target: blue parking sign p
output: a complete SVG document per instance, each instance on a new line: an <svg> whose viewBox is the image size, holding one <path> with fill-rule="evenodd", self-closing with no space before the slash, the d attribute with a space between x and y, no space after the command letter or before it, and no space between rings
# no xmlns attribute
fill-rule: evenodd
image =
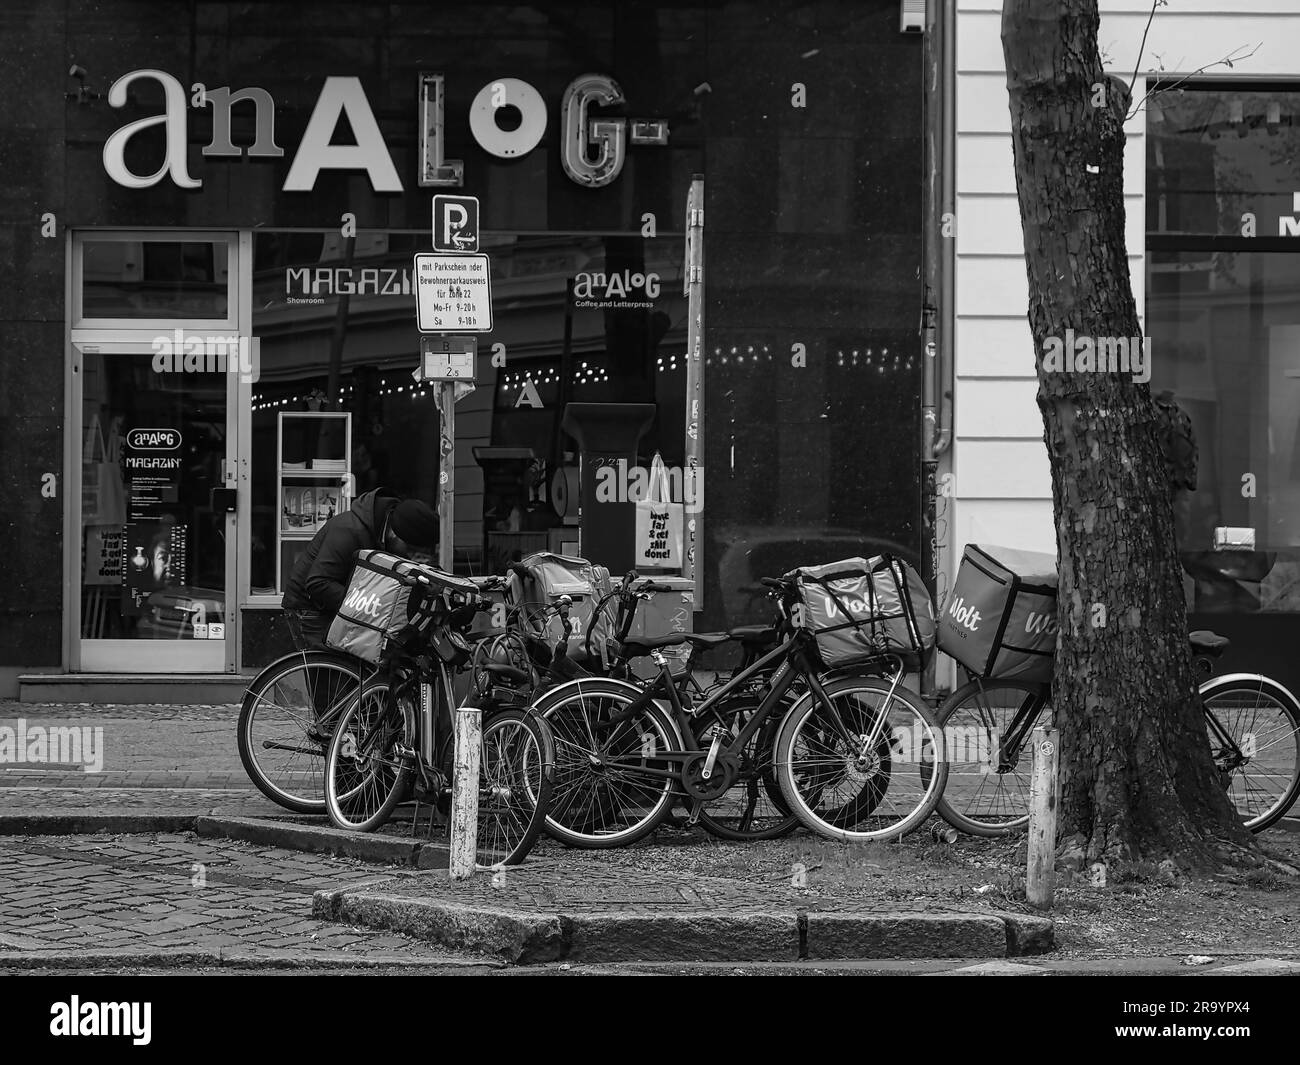
<svg viewBox="0 0 1300 1065"><path fill-rule="evenodd" d="M433 247L435 251L457 253L473 253L479 250L479 200L475 197L437 194L433 198Z"/></svg>

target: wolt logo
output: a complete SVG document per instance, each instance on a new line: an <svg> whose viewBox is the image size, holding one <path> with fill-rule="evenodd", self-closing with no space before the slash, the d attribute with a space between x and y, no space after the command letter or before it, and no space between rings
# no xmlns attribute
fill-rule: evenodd
<svg viewBox="0 0 1300 1065"><path fill-rule="evenodd" d="M1030 612L1027 617L1025 627L1027 633L1036 634L1041 633L1048 634L1056 632L1058 627L1055 619L1048 615L1042 615Z"/></svg>
<svg viewBox="0 0 1300 1065"><path fill-rule="evenodd" d="M364 614L377 619L380 615L380 601L376 592L367 596L358 588L348 594L344 605L355 613Z"/></svg>
<svg viewBox="0 0 1300 1065"><path fill-rule="evenodd" d="M976 631L981 617L981 613L972 606L966 606L963 598L958 598L949 607L948 614L958 623L972 631Z"/></svg>

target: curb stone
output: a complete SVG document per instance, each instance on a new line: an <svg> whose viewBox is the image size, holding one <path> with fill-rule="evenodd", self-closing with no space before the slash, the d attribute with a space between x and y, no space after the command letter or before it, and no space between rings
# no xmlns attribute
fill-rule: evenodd
<svg viewBox="0 0 1300 1065"><path fill-rule="evenodd" d="M415 957L392 954L361 956L342 951L332 951L316 955L282 950L229 953L185 949L177 950L160 949L147 951L127 950L73 951L57 950L0 951L0 969L79 969L125 967L158 968L185 968L204 967L237 968L409 968L422 965L455 967L500 968L503 964L490 958L457 956Z"/></svg>
<svg viewBox="0 0 1300 1065"><path fill-rule="evenodd" d="M356 892L341 889L314 893L312 914L318 919L396 930L448 948L492 956L508 963L522 963L554 961L566 956L562 948L566 937L561 918L554 915L533 915L447 903L432 904L419 900L373 892Z"/></svg>
<svg viewBox="0 0 1300 1065"><path fill-rule="evenodd" d="M25 814L0 814L0 836L31 835L75 835L100 833L131 834L183 832L192 831L200 814L107 814L89 813Z"/></svg>
<svg viewBox="0 0 1300 1065"><path fill-rule="evenodd" d="M1049 919L1016 914L894 913L798 913L781 911L653 913L637 912L533 913L350 887L315 892L313 899L314 918L393 930L457 951L482 953L516 965L560 960L588 962L779 961L902 958L1006 958L1013 951L1040 953L1051 948L1054 927Z"/></svg>
<svg viewBox="0 0 1300 1065"><path fill-rule="evenodd" d="M201 837L221 837L313 853L324 853L368 862L407 865L420 869L447 868L450 862L447 845L414 838L405 838L339 830L335 827L275 821L267 819L229 816L200 816L194 820L194 831Z"/></svg>

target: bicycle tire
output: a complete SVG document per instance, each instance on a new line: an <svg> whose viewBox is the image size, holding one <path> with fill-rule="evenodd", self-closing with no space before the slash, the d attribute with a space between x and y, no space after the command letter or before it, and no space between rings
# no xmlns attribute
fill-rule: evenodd
<svg viewBox="0 0 1300 1065"><path fill-rule="evenodd" d="M293 813L325 814L324 769L331 725L319 728L317 705L340 706L358 686L370 667L350 656L326 650L309 650L286 655L265 666L246 688L236 729L240 759L252 783L267 797ZM289 757L274 760L269 752L282 749ZM258 738L265 725L270 736Z"/></svg>
<svg viewBox="0 0 1300 1065"><path fill-rule="evenodd" d="M774 745L782 714L774 712L751 736L742 752L741 776L724 795L708 804L700 811L698 823L711 835L729 841L759 841L783 838L800 824L780 790L775 771ZM741 728L762 701L751 696L721 700L715 712L723 717L738 716L737 725ZM761 804L764 812L756 816Z"/></svg>
<svg viewBox="0 0 1300 1065"><path fill-rule="evenodd" d="M483 724L477 828L477 864L482 868L492 869L520 864L530 851L543 830L555 777L555 748L553 735L547 723L530 711L510 709L493 713Z"/></svg>
<svg viewBox="0 0 1300 1065"><path fill-rule="evenodd" d="M1269 828L1287 813L1300 793L1300 705L1286 687L1262 675L1235 674L1209 679L1199 688L1205 710L1211 749L1230 799L1241 815L1246 828L1257 833ZM1226 764L1236 753L1225 748L1209 719L1211 714L1227 732L1246 762L1230 767ZM1268 787L1271 781L1277 797L1262 804L1251 796Z"/></svg>
<svg viewBox="0 0 1300 1065"><path fill-rule="evenodd" d="M947 782L935 810L948 824L968 834L990 838L1008 835L1025 828L1029 820L1032 751L1025 739L1052 714L1046 700L1032 721L1024 725L1018 751L1003 751L999 745L1026 700L1041 698L1041 687L1017 681L992 679L988 681L972 681L956 689L941 705L936 714L946 746Z"/></svg>
<svg viewBox="0 0 1300 1065"><path fill-rule="evenodd" d="M673 721L654 703L647 704L635 717L611 729L607 739L597 742L592 725L602 716L611 716L644 694L636 685L607 678L568 681L547 692L533 704L532 710L547 722L553 733L556 751L555 782L545 823L546 833L566 845L586 849L603 849L631 844L650 834L669 815L677 792L672 776L644 776L644 785L636 781L636 768L672 772L672 763L655 756L657 750L681 748L681 738Z"/></svg>
<svg viewBox="0 0 1300 1065"><path fill-rule="evenodd" d="M384 824L405 797L414 776L414 766L397 748L418 750L414 711L406 702L390 699L390 684L383 681L363 686L344 711L331 739L326 760L325 794L326 808L332 822L338 828L369 833Z"/></svg>
<svg viewBox="0 0 1300 1065"><path fill-rule="evenodd" d="M845 677L823 684L823 690L851 736L841 730L812 691L803 694L782 719L776 741L776 769L778 781L794 814L807 827L822 836L843 841L885 841L901 838L924 822L934 810L947 778L938 724L929 708L907 689L874 679ZM871 734L889 737L891 764L886 791L870 786L882 773L878 740L867 755L853 755L854 743ZM848 788L831 792L831 802L823 809L822 803L830 787L844 781ZM906 769L909 764L917 765L915 776Z"/></svg>

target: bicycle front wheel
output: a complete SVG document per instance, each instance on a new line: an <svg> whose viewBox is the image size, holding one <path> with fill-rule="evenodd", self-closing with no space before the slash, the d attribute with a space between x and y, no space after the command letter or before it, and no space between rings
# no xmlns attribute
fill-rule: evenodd
<svg viewBox="0 0 1300 1065"><path fill-rule="evenodd" d="M806 826L824 837L846 841L894 840L917 828L933 811L948 777L939 728L930 710L911 691L875 679L846 677L824 684L825 702L812 691L805 693L780 722L775 749L777 780L793 813Z"/></svg>
<svg viewBox="0 0 1300 1065"><path fill-rule="evenodd" d="M281 806L298 813L325 814L324 779L325 757L331 733L342 710L354 696L370 668L353 657L321 649L287 655L266 666L251 682L244 697L237 726L238 752L248 776L262 793Z"/></svg>
<svg viewBox="0 0 1300 1065"><path fill-rule="evenodd" d="M953 827L973 835L992 837L1007 835L1028 826L1033 752L1027 741L1036 725L1046 724L1052 714L1040 687L1019 682L993 680L985 682L971 682L955 690L938 709L937 717L946 747L948 781L935 809Z"/></svg>
<svg viewBox="0 0 1300 1065"><path fill-rule="evenodd" d="M1291 808L1300 790L1300 707L1287 689L1261 675L1239 675L1211 679L1200 687L1211 749L1222 782L1248 830L1260 832L1274 824Z"/></svg>
<svg viewBox="0 0 1300 1065"><path fill-rule="evenodd" d="M360 690L341 715L330 744L326 760L325 801L331 821L339 828L357 831L372 831L387 821L408 790L413 776L417 752L414 708L391 696L389 683L375 683Z"/></svg>
<svg viewBox="0 0 1300 1065"><path fill-rule="evenodd" d="M542 831L552 792L555 770L555 744L549 725L530 712L511 709L494 714L483 724L477 827L477 862L481 867L493 868L518 864L523 861Z"/></svg>
<svg viewBox="0 0 1300 1065"><path fill-rule="evenodd" d="M674 797L674 766L663 753L680 747L680 738L671 720L651 702L614 724L643 693L632 684L609 679L569 681L547 693L535 702L532 709L552 727L556 750L555 783L544 829L550 836L573 847L594 849L627 845L647 836L668 816Z"/></svg>

